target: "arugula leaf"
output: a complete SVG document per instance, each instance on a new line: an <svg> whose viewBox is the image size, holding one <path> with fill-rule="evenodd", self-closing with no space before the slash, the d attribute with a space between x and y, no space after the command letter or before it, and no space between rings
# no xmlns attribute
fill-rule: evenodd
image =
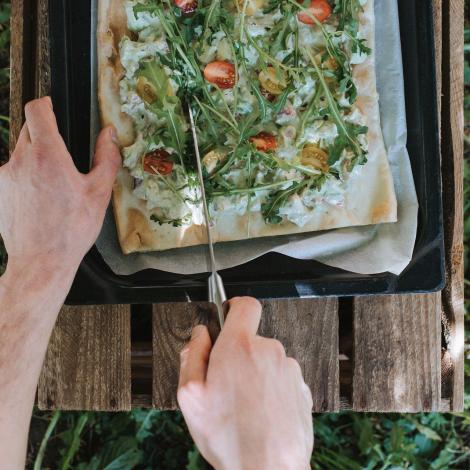
<svg viewBox="0 0 470 470"><path fill-rule="evenodd" d="M357 34L359 27L358 14L363 10L361 5L358 0L337 0L336 5L334 9L334 13L338 15L339 19L339 23L338 28L344 31L348 31L355 36Z"/></svg>
<svg viewBox="0 0 470 470"><path fill-rule="evenodd" d="M301 182L295 182L288 188L274 193L269 196L265 202L261 205L261 209L265 222L271 224L278 224L282 222L283 218L279 214L279 209L286 204L290 196L294 195L305 187L310 184L310 180L305 180Z"/></svg>
<svg viewBox="0 0 470 470"><path fill-rule="evenodd" d="M208 30L210 28L216 30L220 20L222 12L221 11L220 0L213 0L211 3L206 15L205 25L204 26L205 30Z"/></svg>
<svg viewBox="0 0 470 470"><path fill-rule="evenodd" d="M161 65L155 59L150 61L143 61L137 73L137 79L144 77L150 84L154 88L156 99L162 106L164 97L168 94L169 83L169 79L165 71Z"/></svg>
<svg viewBox="0 0 470 470"><path fill-rule="evenodd" d="M349 139L343 134L338 137L333 144L328 147L328 156L329 154L328 164L331 166L335 164L342 156L344 150L352 149L350 143ZM356 126L349 123L345 123L349 133L356 136L367 133L369 129L365 126ZM357 155L352 159L351 163L350 170L357 164L364 164L367 162L366 153L364 152L359 155Z"/></svg>
<svg viewBox="0 0 470 470"><path fill-rule="evenodd" d="M192 219L190 215L188 215L182 218L176 219L168 219L162 216L160 216L156 214L151 214L150 219L154 222L158 223L159 225L170 224L174 227L180 227L185 225L189 225L192 221Z"/></svg>

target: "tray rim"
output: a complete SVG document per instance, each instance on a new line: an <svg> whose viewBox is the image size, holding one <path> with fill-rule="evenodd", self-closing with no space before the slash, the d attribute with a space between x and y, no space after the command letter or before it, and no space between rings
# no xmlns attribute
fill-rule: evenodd
<svg viewBox="0 0 470 470"><path fill-rule="evenodd" d="M438 186L425 196L432 196L438 212L438 218L433 237L428 233L418 232L419 237L428 237L428 243L423 249L416 251L419 242L418 237L410 266L398 277L387 272L370 275L361 275L331 268L336 272L330 276L353 276L349 287L331 292L325 287L314 288L320 281L313 279L307 280L259 281L241 289L261 298L307 298L331 296L356 296L435 292L441 290L445 283L442 197L441 159L437 113L437 98L434 42L421 39L434 38L432 10L432 4L413 4L413 10L420 9L425 12L420 34L416 31L416 43L425 44L427 48L424 61L416 61L418 68L427 70L424 74L428 79L422 88L427 89L432 98L428 104L432 109L421 121L421 133L423 148L432 147L438 168L438 174L434 182ZM66 303L72 305L99 303L142 303L152 303L178 301L186 299L201 300L206 299L206 285L202 274L197 282L190 276L185 276L185 282L179 282L178 286L158 285L139 285L129 286L129 276L107 275L101 277L101 282L95 278L97 273L91 258L92 254L88 254L82 263ZM58 115L70 116L69 94L70 90L68 59L66 52L70 38L68 37L66 7L71 4L65 0L49 0L50 22L51 70L52 94L54 102L62 102L58 110ZM432 264L438 259L438 271L437 280L429 285L413 288L402 286L401 281L416 263ZM87 281L93 281L97 288L107 278L108 285L101 286L108 292L100 290L99 295L88 295L85 299L76 287L87 286ZM427 123L427 130L433 128L435 137L432 142L424 141L423 120L431 119L433 123ZM69 145L72 141L71 127L62 122L61 131ZM229 295L239 291L241 283L228 280L226 285ZM369 290L354 288L359 282L364 282L369 286ZM384 286L380 289L370 289L370 285L382 282ZM266 289L276 289L276 296L266 295ZM57 35L62 33L64 40L58 42ZM153 293L141 296L144 290L149 290ZM162 290L166 291L157 297L152 296ZM304 286L300 294L297 289L299 285ZM403 8L403 0L399 0L399 7ZM55 16L54 11L62 12L60 16ZM132 290L137 296L123 291ZM400 14L400 28L404 28ZM430 202L426 197L425 204ZM424 94L421 88L420 96ZM424 202L419 200L420 206Z"/></svg>

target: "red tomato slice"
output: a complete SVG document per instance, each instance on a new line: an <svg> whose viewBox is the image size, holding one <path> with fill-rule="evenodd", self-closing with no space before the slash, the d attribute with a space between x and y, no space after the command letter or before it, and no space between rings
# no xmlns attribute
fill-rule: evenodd
<svg viewBox="0 0 470 470"><path fill-rule="evenodd" d="M264 151L273 151L277 149L277 142L275 136L267 132L260 132L259 134L250 138L250 142L254 144L257 150Z"/></svg>
<svg viewBox="0 0 470 470"><path fill-rule="evenodd" d="M331 15L332 9L330 5L327 0L312 0L310 5L307 9L309 13L315 17L318 21L323 22ZM298 18L300 22L310 25L314 25L316 23L311 16L307 12L303 11L298 14Z"/></svg>
<svg viewBox="0 0 470 470"><path fill-rule="evenodd" d="M198 1L196 0L175 0L175 5L182 10L183 14L190 14L194 12L197 9L198 5Z"/></svg>
<svg viewBox="0 0 470 470"><path fill-rule="evenodd" d="M169 174L172 172L174 164L170 159L170 154L163 149L157 149L150 152L144 156L143 167L144 165L144 171L151 174L159 174L164 176Z"/></svg>
<svg viewBox="0 0 470 470"><path fill-rule="evenodd" d="M215 61L206 65L204 72L204 77L208 82L217 85L220 89L226 89L233 88L235 84L237 79L234 65L229 62L225 61Z"/></svg>

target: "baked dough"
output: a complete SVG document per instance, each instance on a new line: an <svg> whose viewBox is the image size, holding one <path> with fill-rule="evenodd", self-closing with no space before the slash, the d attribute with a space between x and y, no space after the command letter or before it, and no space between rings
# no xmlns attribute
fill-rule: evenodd
<svg viewBox="0 0 470 470"><path fill-rule="evenodd" d="M393 183L381 130L374 60L375 31L374 22L373 0L369 0L360 14L360 27L361 35L373 51L364 62L354 66L353 75L358 94L356 105L365 117L368 129L367 138L369 147L367 164L356 167L350 175L342 206L330 205L313 210L311 219L302 227L290 222L275 225L266 223L261 212L249 212L241 216L232 212L220 213L212 230L214 242L220 242L323 230L344 227L397 222L397 206ZM124 253L163 250L184 247L206 243L205 226L195 225L175 227L169 224L158 225L152 222L145 202L133 194L134 179L124 167L120 172L114 186L113 204L119 240ZM132 36L126 25L125 0L99 0L99 10L97 36L98 46L99 102L103 127L111 124L116 127L122 147L131 145L136 137L131 118L121 111L119 84L124 74L119 55L119 42L123 36Z"/></svg>

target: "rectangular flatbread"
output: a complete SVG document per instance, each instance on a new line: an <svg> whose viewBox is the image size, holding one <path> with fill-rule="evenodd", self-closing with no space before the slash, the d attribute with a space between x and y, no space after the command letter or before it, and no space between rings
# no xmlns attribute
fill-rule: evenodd
<svg viewBox="0 0 470 470"><path fill-rule="evenodd" d="M123 166L114 185L113 204L119 240L124 253L164 250L207 243L193 148L187 116L187 106L191 106L195 115L200 151L203 156L205 188L209 201L214 241L219 242L324 230L344 227L397 222L397 205L392 178L381 131L374 59L374 0L312 0L310 4L287 0L99 0L98 41L99 104L103 126L114 125L122 146Z"/></svg>

